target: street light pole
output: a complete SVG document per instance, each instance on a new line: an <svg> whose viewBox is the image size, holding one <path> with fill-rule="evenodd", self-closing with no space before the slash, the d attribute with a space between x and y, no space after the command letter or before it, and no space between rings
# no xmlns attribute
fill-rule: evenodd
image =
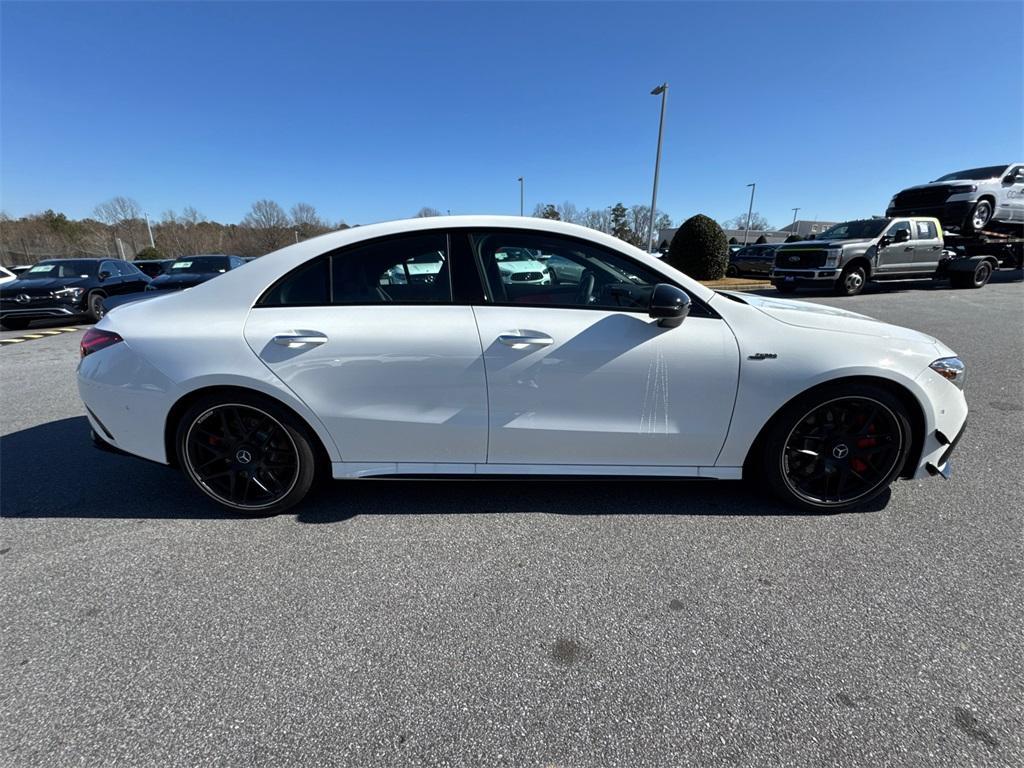
<svg viewBox="0 0 1024 768"><path fill-rule="evenodd" d="M524 216L524 177L521 176L517 179L520 185L520 216Z"/></svg>
<svg viewBox="0 0 1024 768"><path fill-rule="evenodd" d="M796 207L792 209L793 211L793 221L792 234L796 234L796 226L797 214L800 209L799 207Z"/></svg>
<svg viewBox="0 0 1024 768"><path fill-rule="evenodd" d="M664 120L668 86L667 82L650 91L651 95L661 95L661 104L658 135L655 168L649 226L647 241L647 252L653 251L654 224L656 213L656 204L660 167L660 161L662 146Z"/></svg>
<svg viewBox="0 0 1024 768"><path fill-rule="evenodd" d="M756 183L752 183L745 186L752 188L751 189L751 193L749 205L743 244L745 246L748 240L754 195L756 188Z"/></svg>
<svg viewBox="0 0 1024 768"><path fill-rule="evenodd" d="M155 249L155 244L152 230L148 213L144 213L145 218L150 242L150 246Z"/></svg>

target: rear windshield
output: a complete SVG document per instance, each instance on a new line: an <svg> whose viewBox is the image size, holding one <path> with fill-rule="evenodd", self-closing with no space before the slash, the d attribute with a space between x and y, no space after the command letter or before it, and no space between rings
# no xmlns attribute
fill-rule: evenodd
<svg viewBox="0 0 1024 768"><path fill-rule="evenodd" d="M61 260L44 262L35 265L20 275L20 279L63 278L85 278L95 275L97 262L89 260Z"/></svg>
<svg viewBox="0 0 1024 768"><path fill-rule="evenodd" d="M229 257L209 256L202 256L179 259L170 264L164 271L169 274L226 272L230 267Z"/></svg>
<svg viewBox="0 0 1024 768"><path fill-rule="evenodd" d="M935 180L937 181L978 180L996 178L1001 176L1008 166L1004 165L970 169L945 175Z"/></svg>

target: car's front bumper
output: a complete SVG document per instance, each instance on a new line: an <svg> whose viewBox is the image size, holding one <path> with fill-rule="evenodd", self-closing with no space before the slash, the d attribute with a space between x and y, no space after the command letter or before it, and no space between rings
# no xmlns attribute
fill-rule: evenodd
<svg viewBox="0 0 1024 768"><path fill-rule="evenodd" d="M773 282L798 285L811 283L816 284L835 282L840 273L840 269L832 267L824 267L820 268L796 269L772 269L769 275Z"/></svg>
<svg viewBox="0 0 1024 768"><path fill-rule="evenodd" d="M28 320L58 317L74 317L83 315L87 312L78 306L57 302L30 304L21 307L13 306L6 306L0 307L0 319L7 318L19 318Z"/></svg>
<svg viewBox="0 0 1024 768"><path fill-rule="evenodd" d="M916 383L925 389L927 398L924 402L927 408L925 415L925 432L920 455L914 468L907 470L906 475L918 479L940 475L947 478L951 470L950 460L966 429L968 410L963 391L929 369L918 376Z"/></svg>

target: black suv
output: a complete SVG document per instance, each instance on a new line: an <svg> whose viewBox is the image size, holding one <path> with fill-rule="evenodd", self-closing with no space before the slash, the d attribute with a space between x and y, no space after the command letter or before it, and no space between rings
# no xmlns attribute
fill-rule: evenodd
<svg viewBox="0 0 1024 768"><path fill-rule="evenodd" d="M5 329L18 330L25 329L32 320L48 318L87 318L93 321L99 320L104 313L103 301L105 297L144 290L151 280L130 263L116 259L54 259L38 263L19 275L17 279L0 287L0 323Z"/></svg>
<svg viewBox="0 0 1024 768"><path fill-rule="evenodd" d="M182 257L167 264L162 275L157 276L145 289L149 291L168 290L179 290L192 287L215 277L227 271L243 266L246 262L240 256L211 254Z"/></svg>

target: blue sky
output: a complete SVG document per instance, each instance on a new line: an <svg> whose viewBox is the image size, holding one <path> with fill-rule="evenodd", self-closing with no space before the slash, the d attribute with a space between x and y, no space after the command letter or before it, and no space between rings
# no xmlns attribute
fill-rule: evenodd
<svg viewBox="0 0 1024 768"><path fill-rule="evenodd" d="M956 169L1024 159L1023 3L820 3L538 4L4 3L0 7L0 206L13 217L52 207L78 218L114 194L134 197L151 214L192 205L216 220L238 221L256 199L312 203L327 219L360 223L409 216L425 205L458 213L518 213L518 175L526 176L526 203L573 201L579 208L650 202L659 103L648 91L663 80L670 83L659 204L676 221L701 211L721 220L746 210L749 181L758 183L755 205L775 225L786 224L798 205L801 218L841 219L881 212L894 191Z"/></svg>

